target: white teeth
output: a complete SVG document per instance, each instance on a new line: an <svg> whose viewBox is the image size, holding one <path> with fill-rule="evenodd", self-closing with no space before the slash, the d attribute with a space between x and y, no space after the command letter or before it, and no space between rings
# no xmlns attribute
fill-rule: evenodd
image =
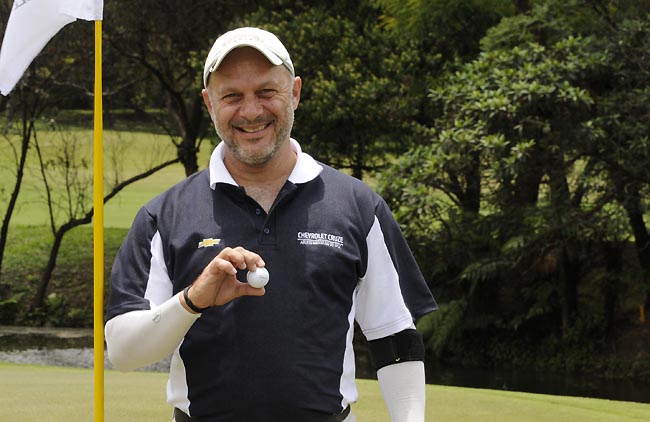
<svg viewBox="0 0 650 422"><path fill-rule="evenodd" d="M243 131L249 133L254 133L262 130L267 126L265 125L261 125L256 127L250 128L243 128L245 127L239 128Z"/></svg>

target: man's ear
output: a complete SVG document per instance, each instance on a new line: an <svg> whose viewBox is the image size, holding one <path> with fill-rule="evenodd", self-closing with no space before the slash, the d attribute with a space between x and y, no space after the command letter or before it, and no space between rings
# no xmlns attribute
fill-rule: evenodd
<svg viewBox="0 0 650 422"><path fill-rule="evenodd" d="M294 110L297 109L298 105L300 101L301 91L302 81L300 77L296 75L294 82L292 93Z"/></svg>
<svg viewBox="0 0 650 422"><path fill-rule="evenodd" d="M204 87L201 92L203 97L204 103L210 115L211 117L212 115L212 104L207 91Z"/></svg>

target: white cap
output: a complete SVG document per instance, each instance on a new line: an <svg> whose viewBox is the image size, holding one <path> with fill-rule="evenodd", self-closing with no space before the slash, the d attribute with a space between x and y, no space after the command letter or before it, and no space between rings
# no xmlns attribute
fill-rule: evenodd
<svg viewBox="0 0 650 422"><path fill-rule="evenodd" d="M274 65L284 65L290 71L292 75L295 75L294 67L288 52L280 40L273 34L269 32L258 28L247 27L243 27L228 32L219 37L213 45L207 57L204 69L203 77L204 87L206 87L210 74L216 70L227 55L235 48L250 47L257 49Z"/></svg>

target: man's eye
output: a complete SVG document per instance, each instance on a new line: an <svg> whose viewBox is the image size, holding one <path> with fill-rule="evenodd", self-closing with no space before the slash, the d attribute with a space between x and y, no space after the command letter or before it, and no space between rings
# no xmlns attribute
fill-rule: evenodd
<svg viewBox="0 0 650 422"><path fill-rule="evenodd" d="M273 96L276 92L275 90L271 89L265 89L261 91L257 94L262 98L269 98Z"/></svg>
<svg viewBox="0 0 650 422"><path fill-rule="evenodd" d="M231 94L227 94L222 97L222 100L230 102L235 101L241 97L239 94L233 93L229 93Z"/></svg>

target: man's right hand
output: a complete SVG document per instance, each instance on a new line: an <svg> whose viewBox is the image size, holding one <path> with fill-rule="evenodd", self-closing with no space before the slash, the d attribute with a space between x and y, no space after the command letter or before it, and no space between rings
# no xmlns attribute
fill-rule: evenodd
<svg viewBox="0 0 650 422"><path fill-rule="evenodd" d="M191 286L187 293L190 300L197 308L204 308L222 305L242 296L261 296L265 294L265 288L255 288L246 283L239 282L236 277L238 269L253 271L257 268L266 266L263 259L257 254L240 247L223 249L204 269L200 275ZM181 303L188 311L194 313L187 304L181 294Z"/></svg>

